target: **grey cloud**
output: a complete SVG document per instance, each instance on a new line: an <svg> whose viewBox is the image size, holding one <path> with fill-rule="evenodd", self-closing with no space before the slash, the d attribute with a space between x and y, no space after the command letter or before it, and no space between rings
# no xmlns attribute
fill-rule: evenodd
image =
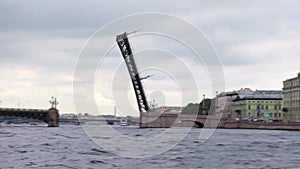
<svg viewBox="0 0 300 169"><path fill-rule="evenodd" d="M0 1L0 67L7 67L6 72L11 68L24 67L38 71L42 76L34 81L33 86L16 89L17 86L13 85L14 89L10 88L0 88L0 92L11 91L17 92L28 91L22 96L25 100L27 94L39 85L44 89L50 88L54 90L61 85L67 85L71 83L57 77L61 75L71 76L74 70L77 57L83 44L96 30L113 20L129 14L141 12L160 12L174 14L192 23L205 34L212 42L220 55L230 87L244 86L241 80L247 81L248 87L266 86L263 80L269 81L268 85L272 85L278 76L278 81L298 70L299 38L300 19L299 10L300 2L291 0L243 1L236 0L224 1L215 0L211 1L189 1L175 2L170 0L161 2L145 1L83 1L60 0L48 1L8 1ZM174 53L184 59L193 68L200 66L194 64L190 54L177 44L153 38L133 37L132 41L133 47L136 52L146 49L159 47ZM104 69L123 61L118 50L114 49L108 57L108 65L104 65ZM154 77L149 81L154 87L162 85L161 80L165 77ZM93 61L100 55L96 52L102 47L95 45L95 50L88 53ZM12 84L22 84L22 79L17 82L12 78L7 78L4 82ZM269 49L268 52L258 51L257 44ZM148 25L159 28L160 24L154 26L152 20L146 20ZM263 43L267 41L275 41L274 46L268 46ZM165 22L164 24L169 24L171 32L176 25ZM280 42L287 42L291 44L291 48L285 48L285 44ZM143 67L143 62L137 53L137 60ZM188 37L193 38L189 31L185 33ZM174 70L176 74L181 75L179 70ZM42 98L48 97L45 91ZM276 82L276 88L282 83ZM39 100L37 95L32 100ZM284 73L278 68L284 68ZM157 56L148 56L151 59ZM206 90L201 85L201 90ZM184 78L183 74L178 78ZM70 111L70 107L64 109ZM86 69L90 68L87 63ZM101 38L112 38L109 36ZM255 78L256 74L261 76Z"/></svg>
<svg viewBox="0 0 300 169"><path fill-rule="evenodd" d="M133 13L153 11L177 11L168 4L172 1L168 1L164 2L166 5L149 1L111 1L107 0L95 1L90 0L86 1L66 0L62 1L58 0L48 1L34 1L30 0L26 1L8 1L1 1L0 14L2 16L0 19L2 23L0 29L5 30L23 30L21 29L30 30L40 30L57 29L92 28L96 29L102 26L108 22L119 17ZM189 3L185 3L181 2L176 4L183 6L190 6Z"/></svg>

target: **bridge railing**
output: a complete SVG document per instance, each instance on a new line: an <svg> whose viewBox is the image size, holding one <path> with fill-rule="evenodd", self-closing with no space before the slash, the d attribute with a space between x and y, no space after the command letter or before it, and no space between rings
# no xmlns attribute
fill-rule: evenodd
<svg viewBox="0 0 300 169"><path fill-rule="evenodd" d="M19 111L34 112L42 112L40 111L45 112L49 110L44 109L28 109L14 108L0 108L0 112L1 110L4 111Z"/></svg>

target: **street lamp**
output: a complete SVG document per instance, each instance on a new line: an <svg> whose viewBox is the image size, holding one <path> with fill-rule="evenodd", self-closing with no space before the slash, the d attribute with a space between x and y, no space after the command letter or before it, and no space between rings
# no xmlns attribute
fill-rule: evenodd
<svg viewBox="0 0 300 169"><path fill-rule="evenodd" d="M54 99L54 96L52 96L50 101L48 102L51 104L51 108L57 109L56 108L59 103L59 101L58 103L56 96Z"/></svg>
<svg viewBox="0 0 300 169"><path fill-rule="evenodd" d="M217 110L215 110L217 113L218 103L218 91L216 91L216 96L215 105L215 109Z"/></svg>
<svg viewBox="0 0 300 169"><path fill-rule="evenodd" d="M202 115L206 115L205 108L205 94L203 94L203 98L202 107Z"/></svg>

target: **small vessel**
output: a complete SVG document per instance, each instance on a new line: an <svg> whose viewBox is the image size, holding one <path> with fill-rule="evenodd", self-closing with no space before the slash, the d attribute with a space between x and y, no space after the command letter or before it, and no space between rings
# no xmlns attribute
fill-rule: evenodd
<svg viewBox="0 0 300 169"><path fill-rule="evenodd" d="M123 118L121 119L119 124L121 125L119 126L128 126L127 119L128 118Z"/></svg>
<svg viewBox="0 0 300 169"><path fill-rule="evenodd" d="M1 127L14 126L14 123L10 121L6 120L1 123L0 124Z"/></svg>
<svg viewBox="0 0 300 169"><path fill-rule="evenodd" d="M127 122L122 122L121 121L120 126L128 126Z"/></svg>
<svg viewBox="0 0 300 169"><path fill-rule="evenodd" d="M108 125L114 125L114 122L116 121L112 120L108 120L108 118L106 121Z"/></svg>

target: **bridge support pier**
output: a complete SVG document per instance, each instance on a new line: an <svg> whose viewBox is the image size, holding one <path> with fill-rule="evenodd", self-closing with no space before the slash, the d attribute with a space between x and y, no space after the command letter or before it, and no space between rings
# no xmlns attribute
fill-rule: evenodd
<svg viewBox="0 0 300 169"><path fill-rule="evenodd" d="M173 114L157 112L149 112L151 113L145 112L147 113L141 113L140 116L140 128L168 128L172 127L172 126L176 120L178 116L178 114Z"/></svg>
<svg viewBox="0 0 300 169"><path fill-rule="evenodd" d="M47 122L48 120L47 124L48 122L48 127L59 127L59 115L58 111L59 112L58 110L54 108L50 108L48 111L48 115L47 118L48 116Z"/></svg>

